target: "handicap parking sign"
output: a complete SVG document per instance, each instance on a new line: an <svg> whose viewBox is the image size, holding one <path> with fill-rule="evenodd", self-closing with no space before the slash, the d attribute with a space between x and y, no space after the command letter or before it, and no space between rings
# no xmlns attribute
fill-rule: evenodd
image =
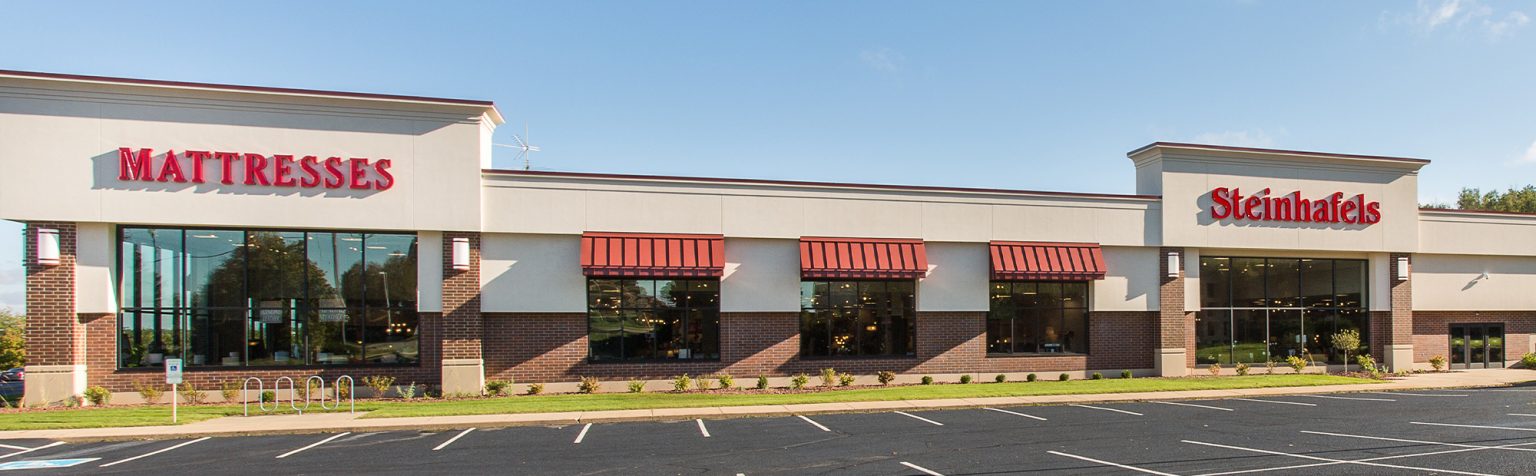
<svg viewBox="0 0 1536 476"><path fill-rule="evenodd" d="M39 469L60 468L66 468L101 459L99 458L77 458L73 459L36 460L26 461L13 461L0 464L0 471L9 470Z"/></svg>

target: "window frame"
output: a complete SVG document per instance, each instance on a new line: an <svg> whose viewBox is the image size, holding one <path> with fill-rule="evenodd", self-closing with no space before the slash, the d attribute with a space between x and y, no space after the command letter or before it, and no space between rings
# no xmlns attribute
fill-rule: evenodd
<svg viewBox="0 0 1536 476"><path fill-rule="evenodd" d="M1213 256L1201 256L1200 260L1213 259L1226 259L1228 268L1225 286L1227 306L1207 306L1203 288L1207 277L1202 264L1200 297L1201 309L1196 315L1196 349L1201 348L1198 319L1219 318L1215 316L1207 316L1207 312L1224 313L1227 320L1227 357L1218 363L1231 364L1239 362L1233 352L1239 345L1233 335L1236 331L1236 312L1241 311L1262 311L1264 318L1264 342L1271 342L1273 338L1269 332L1275 327L1271 320L1276 311L1288 312L1294 311L1300 314L1304 327L1308 321L1305 317L1313 311L1331 312L1333 327L1324 335L1331 339L1331 335L1339 330L1338 324L1344 317L1347 311L1358 312L1362 345L1369 347L1371 338L1370 306L1371 298L1371 268L1369 259L1357 258L1327 258L1217 255ZM1265 269L1255 286L1264 291L1263 302L1272 302L1276 299L1269 295L1270 260L1296 261L1301 264L1310 261L1326 261L1330 263L1328 306L1314 306L1308 303L1306 273L1304 267L1298 267L1296 274L1297 306L1237 306L1235 301L1238 275L1235 264L1238 259L1261 260ZM1358 264L1360 285L1358 306L1340 306L1340 262L1350 262ZM1324 352L1333 353L1330 344ZM1325 361L1331 359L1331 355L1324 355ZM1273 354L1265 357L1273 360Z"/></svg>
<svg viewBox="0 0 1536 476"><path fill-rule="evenodd" d="M617 365L641 363L675 363L684 364L692 362L720 362L724 354L721 318L721 289L722 279L718 277L675 277L651 276L596 277L586 276L585 301L585 335L588 341L585 363L597 365ZM683 315L678 326L686 330L692 310L699 309L706 311L713 310L715 323L714 334L716 355L708 358L644 357L629 358L624 356L622 331L619 337L620 341L620 357L615 359L598 359L592 349L592 326L594 313L598 308L593 307L592 281L643 281L669 281L687 283L689 289L684 293L691 293L693 282L706 282L714 284L715 305L698 308L694 307L661 307L653 306L646 308L624 306L622 294L619 306L607 310L618 311L621 330L623 326L625 311L647 309L655 313L665 310L679 311Z"/></svg>
<svg viewBox="0 0 1536 476"><path fill-rule="evenodd" d="M1021 358L1044 357L1083 356L1091 355L1093 348L1091 336L1092 330L1092 312L1091 307L1093 287L1091 281L1071 280L989 280L988 285L989 308L985 318L988 323L995 321L1005 321L1009 323L1010 352L995 352L991 350L991 325L986 325L984 352L987 358ZM1024 317L1025 311L1041 311L1044 310L1056 310L1056 318L1065 325L1068 310L1082 310L1084 332L1082 344L1086 349L1082 352L1043 352L1039 350L1045 343L1037 342L1035 351L1023 352L1014 350L1017 322L1031 317ZM1013 293L1013 286L1018 283L1031 283L1037 286L1042 283L1061 284L1082 284L1082 306L1066 306L1060 296L1066 296L1065 291L1060 294L1054 306L1016 307L1012 309L1013 315L1006 318L995 318L990 307L993 287L999 284L1007 284L1010 289L1008 295L1010 300L1021 294ZM1047 320L1037 315L1033 317L1034 323L1033 329L1037 338L1042 335Z"/></svg>
<svg viewBox="0 0 1536 476"><path fill-rule="evenodd" d="M795 356L801 360L860 360L883 359L916 359L921 337L917 323L918 279L801 279L801 307L797 315L797 335L801 341ZM900 353L872 354L835 355L831 352L834 346L831 336L835 322L831 317L826 318L828 322L825 327L827 339L826 355L815 355L807 354L806 325L808 315L824 312L828 313L859 309L862 306L838 306L806 307L804 290L807 282L814 287L818 283L827 283L829 301L833 292L832 287L839 283L851 283L855 285L853 293L856 300L859 294L860 285L867 283L906 283L911 285L910 305L903 310L907 313L906 332L910 337L911 347ZM892 294L887 290L886 295Z"/></svg>

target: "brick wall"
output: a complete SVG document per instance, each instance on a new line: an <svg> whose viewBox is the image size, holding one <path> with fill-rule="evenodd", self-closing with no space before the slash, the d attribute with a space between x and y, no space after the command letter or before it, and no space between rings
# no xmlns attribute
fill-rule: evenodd
<svg viewBox="0 0 1536 476"><path fill-rule="evenodd" d="M1377 334L1377 329L1385 340L1380 347L1384 348L1389 345L1412 344L1414 331L1414 315L1411 290L1412 276L1407 280L1398 280L1398 259L1404 257L1408 258L1410 270L1412 266L1412 254L1394 253L1389 256L1390 304L1390 311L1387 315L1388 319L1380 328L1372 328L1373 335Z"/></svg>
<svg viewBox="0 0 1536 476"><path fill-rule="evenodd" d="M1536 311L1415 311L1413 316L1412 335L1415 362L1427 362L1431 356L1445 356L1449 362L1449 326L1454 323L1502 323L1505 327L1505 360L1517 360L1530 349L1532 334L1536 334Z"/></svg>
<svg viewBox="0 0 1536 476"><path fill-rule="evenodd" d="M1159 265L1160 295L1157 327L1153 350L1161 348L1186 348L1186 366L1195 367L1195 349L1194 314L1185 311L1185 283L1183 270L1179 269L1175 277L1169 277L1168 261L1167 256L1171 253L1179 254L1181 267L1186 256L1183 248L1165 248L1160 249L1158 257Z"/></svg>
<svg viewBox="0 0 1536 476"><path fill-rule="evenodd" d="M722 358L718 361L615 363L588 363L585 313L499 313L486 315L485 354L487 379L511 379L521 382L573 381L585 375L607 379L663 379L684 373L695 375L727 373L740 377L785 376L801 373L814 374L826 366L863 375L885 370L908 374L923 373L1006 372L1143 369L1152 367L1154 331L1157 315L1153 312L1100 312L1090 315L1090 355L988 357L985 353L985 312L919 312L916 357L825 359L799 359L799 317L797 313L721 313Z"/></svg>
<svg viewBox="0 0 1536 476"><path fill-rule="evenodd" d="M441 326L442 334L442 359L482 359L482 348L483 322L480 309L480 237L479 233L445 232L443 236L443 277ZM469 242L470 257L468 270L455 270L452 265L452 243L455 238L467 238ZM423 320L429 319L425 314Z"/></svg>
<svg viewBox="0 0 1536 476"><path fill-rule="evenodd" d="M25 333L27 344L27 364L32 365L68 365L84 363L86 355L86 330L75 310L75 273L77 236L75 223L62 222L29 222L25 234L26 297L28 316ZM59 231L60 264L52 266L37 265L37 229L55 229Z"/></svg>

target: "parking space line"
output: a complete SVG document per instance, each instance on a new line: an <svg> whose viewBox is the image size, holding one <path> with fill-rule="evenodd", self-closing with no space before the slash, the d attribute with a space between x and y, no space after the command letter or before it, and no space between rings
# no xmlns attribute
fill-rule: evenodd
<svg viewBox="0 0 1536 476"><path fill-rule="evenodd" d="M1534 446L1536 442L1525 442L1493 446L1470 448L1461 448L1428 452L1391 455L1353 460L1360 462L1369 462L1408 458L1419 458L1428 456L1481 451L1517 447ZM1324 462L1276 467L1206 473L1197 476L1221 476L1301 469L1344 464L1333 462Z"/></svg>
<svg viewBox="0 0 1536 476"><path fill-rule="evenodd" d="M1135 412L1125 410L1103 407L1094 406L1077 404L1073 404L1069 406L1084 408L1106 411L1116 412L1126 414L1137 416L1144 416L1143 414Z"/></svg>
<svg viewBox="0 0 1536 476"><path fill-rule="evenodd" d="M1536 392L1536 389L1472 389L1472 391L1485 392Z"/></svg>
<svg viewBox="0 0 1536 476"><path fill-rule="evenodd" d="M1314 407L1318 405L1316 404L1300 402L1295 402L1272 400L1253 399L1243 398L1234 398L1230 400L1234 400L1279 404L1283 404L1303 406L1310 406Z"/></svg>
<svg viewBox="0 0 1536 476"><path fill-rule="evenodd" d="M204 437L197 439L188 441L165 448L140 455L100 465L100 467L107 467L155 455L177 449L189 445L211 439L211 437Z"/></svg>
<svg viewBox="0 0 1536 476"><path fill-rule="evenodd" d="M983 409L987 410L1009 414L1024 417L1030 418L1042 421L1047 421L1047 419L1042 417L996 408L992 408L988 407Z"/></svg>
<svg viewBox="0 0 1536 476"><path fill-rule="evenodd" d="M1153 403L1191 407L1225 411L1235 411L1234 409L1212 406L1196 404L1174 402L1158 401L1152 402Z"/></svg>
<svg viewBox="0 0 1536 476"><path fill-rule="evenodd" d="M19 446L10 445L4 444L0 444L0 448L4 448L18 450L26 450L30 448Z"/></svg>
<svg viewBox="0 0 1536 476"><path fill-rule="evenodd" d="M432 449L432 451L439 451L453 443L470 432L475 431L473 430L477 429L472 427L465 430L456 435L443 443Z"/></svg>
<svg viewBox="0 0 1536 476"><path fill-rule="evenodd" d="M1413 393L1391 392L1366 392L1366 393L1386 395L1399 395L1406 396L1429 397L1467 397L1471 395L1467 394L1429 394Z"/></svg>
<svg viewBox="0 0 1536 476"><path fill-rule="evenodd" d="M1289 453L1259 449L1186 440L1180 440L1184 443L1265 454L1280 456L1286 456L1317 461L1321 461L1336 464L1351 464L1438 473L1459 474L1471 476L1497 476L1485 473L1479 473L1442 469L1378 463L1364 460L1342 460L1302 454Z"/></svg>
<svg viewBox="0 0 1536 476"><path fill-rule="evenodd" d="M943 424L932 420L914 415L904 412L899 411L895 411L894 413L906 416L938 426L943 426Z"/></svg>
<svg viewBox="0 0 1536 476"><path fill-rule="evenodd" d="M1397 401L1393 399L1358 397L1347 397L1324 395L1296 395L1302 397L1333 399L1345 400L1368 401L1394 402Z"/></svg>
<svg viewBox="0 0 1536 476"><path fill-rule="evenodd" d="M0 455L0 459L3 459L22 454L29 453L35 451L52 447L64 444L63 442L56 442L58 441L42 446L11 453L4 455Z"/></svg>
<svg viewBox="0 0 1536 476"><path fill-rule="evenodd" d="M1304 431L1300 433L1363 439L1420 444L1437 445L1466 448L1489 449L1497 449L1515 451L1536 452L1536 449L1530 448L1503 446L1474 445L1469 444L1432 441L1358 435L1312 431ZM1531 445L1536 445L1536 441L1528 444Z"/></svg>
<svg viewBox="0 0 1536 476"><path fill-rule="evenodd" d="M583 441L589 430L593 425L592 423L586 423L581 430L573 442L573 444L579 444Z"/></svg>
<svg viewBox="0 0 1536 476"><path fill-rule="evenodd" d="M1536 414L1516 413L1509 413L1506 415L1511 416L1519 416L1532 417L1536 417Z"/></svg>
<svg viewBox="0 0 1536 476"><path fill-rule="evenodd" d="M917 465L907 462L899 462L903 465L926 474L932 476L945 476L942 474Z"/></svg>
<svg viewBox="0 0 1536 476"><path fill-rule="evenodd" d="M825 432L830 432L831 430L823 425L803 415L796 415L801 419L807 422Z"/></svg>
<svg viewBox="0 0 1536 476"><path fill-rule="evenodd" d="M275 457L279 459L313 448L342 437L351 434L351 432L344 432L306 446Z"/></svg>
<svg viewBox="0 0 1536 476"><path fill-rule="evenodd" d="M1076 455L1055 451L1047 451L1047 453L1060 456L1067 457L1099 464L1133 471L1162 476L1178 476L1178 475L1127 465Z"/></svg>
<svg viewBox="0 0 1536 476"><path fill-rule="evenodd" d="M1466 428L1491 429L1498 429L1516 431L1524 431L1529 432L1536 431L1536 429L1530 428L1505 427L1497 426L1479 425L1457 424L1422 422L1410 422L1411 424L1435 426L1457 427Z"/></svg>
<svg viewBox="0 0 1536 476"><path fill-rule="evenodd" d="M711 436L706 427L702 419L696 419L697 425L704 438L709 438Z"/></svg>

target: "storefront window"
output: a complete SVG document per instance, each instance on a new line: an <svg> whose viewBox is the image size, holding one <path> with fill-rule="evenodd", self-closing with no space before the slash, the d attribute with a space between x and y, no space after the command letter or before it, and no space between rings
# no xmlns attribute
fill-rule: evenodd
<svg viewBox="0 0 1536 476"><path fill-rule="evenodd" d="M614 279L592 278L588 280L589 335L590 359L596 361L649 360L719 360L719 281L698 279Z"/></svg>
<svg viewBox="0 0 1536 476"><path fill-rule="evenodd" d="M1295 356L1342 364L1343 354L1332 348L1332 334L1342 330L1353 329L1361 333L1362 342L1369 342L1366 293L1366 262L1361 260L1201 257L1202 311L1197 314L1197 361L1202 364L1260 363ZM1370 350L1361 349L1351 353L1357 355Z"/></svg>
<svg viewBox="0 0 1536 476"><path fill-rule="evenodd" d="M187 366L265 366L378 363L414 363L418 360L416 297L416 237L412 235L252 230L212 230L124 227L120 233L120 288L123 296L118 358L120 367L157 366L166 358L182 358ZM387 296L377 301L363 300L365 294Z"/></svg>
<svg viewBox="0 0 1536 476"><path fill-rule="evenodd" d="M1033 354L1088 353L1088 282L1015 282L993 281L991 285L991 307L988 314L988 352L992 354Z"/></svg>
<svg viewBox="0 0 1536 476"><path fill-rule="evenodd" d="M808 357L876 356L909 356L915 353L915 281L802 281L801 355Z"/></svg>

